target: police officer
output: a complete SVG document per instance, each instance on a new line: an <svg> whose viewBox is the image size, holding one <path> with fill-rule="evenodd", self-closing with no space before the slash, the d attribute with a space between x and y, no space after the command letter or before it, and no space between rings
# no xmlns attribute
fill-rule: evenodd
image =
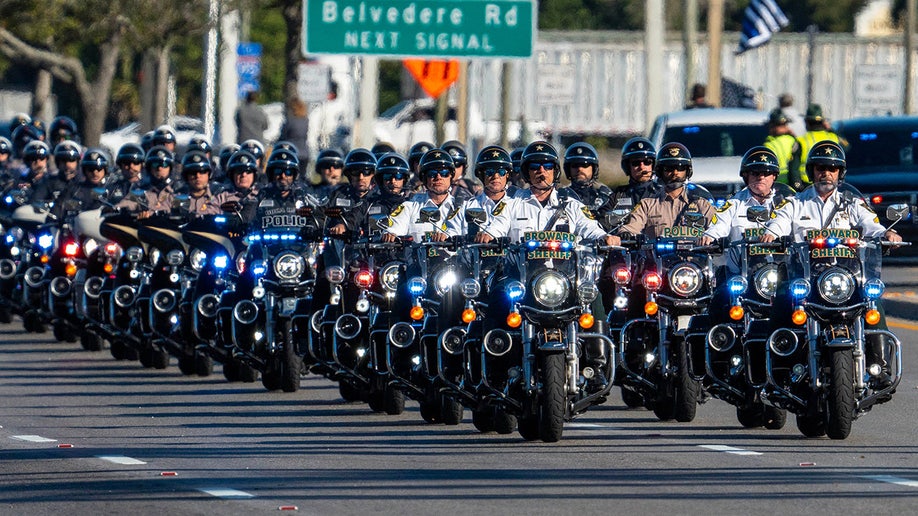
<svg viewBox="0 0 918 516"><path fill-rule="evenodd" d="M221 205L232 198L228 192L214 193L211 188L210 181L213 168L209 159L203 151L193 150L186 153L182 160L182 174L185 184L179 193L187 193L189 197L188 211L190 216L196 217L222 213Z"/></svg>
<svg viewBox="0 0 918 516"><path fill-rule="evenodd" d="M229 177L227 166L229 161L233 154L241 148L239 144L233 143L222 146L218 156L218 166L219 170L215 171L214 179L218 181L222 180L225 183L233 183Z"/></svg>
<svg viewBox="0 0 918 516"><path fill-rule="evenodd" d="M247 226L254 216L258 200L258 187L255 180L258 171L256 158L246 151L238 150L228 159L226 166L227 174L233 185L227 192L230 200L235 200L241 204L240 217L243 226Z"/></svg>
<svg viewBox="0 0 918 516"><path fill-rule="evenodd" d="M120 178L115 181L111 186L111 198L118 201L126 196L134 189L141 188L146 185L143 182L143 168L145 153L140 145L133 143L125 143L118 151L115 162L116 166L120 172Z"/></svg>
<svg viewBox="0 0 918 516"><path fill-rule="evenodd" d="M806 133L797 137L798 145L789 164L788 184L798 192L813 184L807 173L806 160L815 144L827 140L839 144L842 148L847 147L847 142L831 130L828 120L823 115L822 107L818 104L809 104L805 116Z"/></svg>
<svg viewBox="0 0 918 516"><path fill-rule="evenodd" d="M839 185L844 179L846 171L846 158L842 147L834 141L821 141L812 146L806 160L806 173L814 180L812 185L789 201L778 207L766 227L766 231L761 240L769 243L779 237L792 235L795 242L804 242L807 230L858 228L862 236L868 238L882 237L891 242L902 242L902 238L892 229L888 230L879 223L879 219L864 200L848 191L839 191ZM880 386L885 387L889 382L883 337L878 335L868 336L868 364L880 364L885 376L879 378ZM790 300L779 295L775 301L785 319L789 316L792 305ZM883 305L878 301L881 319L875 327L879 329L887 329Z"/></svg>
<svg viewBox="0 0 918 516"><path fill-rule="evenodd" d="M692 158L687 148L682 144L673 142L663 145L657 153L655 171L663 186L663 192L640 201L629 216L625 224L616 230L617 235L627 235L640 234L653 238L662 236L665 228L684 225L684 217L687 212L699 212L705 219L705 225L709 224L715 215L715 211L709 200L711 195L697 185L690 185L688 181L692 175ZM611 245L620 245L619 236L612 236Z"/></svg>
<svg viewBox="0 0 918 516"><path fill-rule="evenodd" d="M468 156L464 145L460 142L456 140L451 140L444 143L441 148L449 153L455 166L456 171L453 180L453 186L451 192L453 196L458 202L463 203L474 197L480 190L476 191L476 188L465 178L465 174L468 163Z"/></svg>
<svg viewBox="0 0 918 516"><path fill-rule="evenodd" d="M31 186L33 190L31 197L31 201L50 201L54 199L54 186L48 173L48 160L51 153L47 144L39 140L34 140L27 143L21 152L24 167L20 172L20 184Z"/></svg>
<svg viewBox="0 0 918 516"><path fill-rule="evenodd" d="M54 149L53 154L56 173L49 177L47 184L52 192L52 198L56 198L58 194L67 188L68 184L74 182L80 167L80 162L82 155L82 149L76 142L70 141L65 141L58 144Z"/></svg>
<svg viewBox="0 0 918 516"><path fill-rule="evenodd" d="M419 178L419 167L421 158L429 151L435 147L432 143L424 141L420 141L411 146L408 153L408 160L412 175L409 179L409 183L408 187L411 192L419 192L423 190L423 183Z"/></svg>
<svg viewBox="0 0 918 516"><path fill-rule="evenodd" d="M377 163L375 179L376 188L368 198L369 206L366 216L381 215L387 215L406 200L408 193L407 187L410 174L410 166L406 158L400 154L393 152L381 155ZM370 219L365 219L365 224L370 224ZM371 228L367 225L364 229L368 232Z"/></svg>
<svg viewBox="0 0 918 516"><path fill-rule="evenodd" d="M613 191L607 186L597 182L599 175L599 159L595 148L590 144L583 142L577 142L568 147L564 156L563 169L566 177L570 183L568 190L590 209L593 214L602 224L605 214L612 211L615 206Z"/></svg>
<svg viewBox="0 0 918 516"><path fill-rule="evenodd" d="M177 142L175 132L171 126L165 124L156 128L153 133L151 142L153 146L161 146L165 148L174 155L176 151L176 144Z"/></svg>
<svg viewBox="0 0 918 516"><path fill-rule="evenodd" d="M154 212L169 212L172 208L172 202L175 194L173 174L174 164L174 155L163 146L155 146L148 151L144 160L144 168L147 178L147 183L139 186L144 189L143 205L126 197L121 200L116 206L127 210L139 212L139 218L147 218Z"/></svg>
<svg viewBox="0 0 918 516"><path fill-rule="evenodd" d="M417 242L426 237L429 241L445 241L448 237L461 235L465 233L464 221L459 214L461 206L451 194L452 181L455 175L455 167L449 153L440 149L434 148L425 153L419 164L418 171L420 181L425 188L426 192L416 194L395 208L388 217L388 227L382 235L382 241L393 242L400 236L412 236ZM419 216L421 208L432 207L437 209L440 215L438 222L421 222Z"/></svg>
<svg viewBox="0 0 918 516"><path fill-rule="evenodd" d="M331 235L344 235L348 230L355 231L362 227L367 205L367 198L374 185L374 179L377 163L375 155L367 149L359 148L350 151L344 161L344 174L348 179L348 183L340 185L333 190L326 205L327 207L339 209L340 213L326 220L325 225Z"/></svg>
<svg viewBox="0 0 918 516"><path fill-rule="evenodd" d="M525 147L516 147L510 151L510 155L513 166L513 172L510 181L512 184L519 188L525 188L525 183L522 178L520 165L521 161L521 157Z"/></svg>
<svg viewBox="0 0 918 516"><path fill-rule="evenodd" d="M87 149L80 161L80 171L83 177L83 181L68 183L67 187L62 191L55 202L53 213L59 217L63 214L63 203L69 200L79 201L81 211L96 209L103 206L102 200L107 200L110 192L105 188L106 178L109 172L109 159L101 149ZM103 190L100 201L95 192L99 189Z"/></svg>
<svg viewBox="0 0 918 516"><path fill-rule="evenodd" d="M642 199L655 196L663 191L663 186L654 178L654 168L656 160L656 151L652 143L648 139L641 137L636 137L628 140L622 148L621 167L629 179L628 184L617 187L614 192L615 201L615 207L625 209L633 209Z"/></svg>
<svg viewBox="0 0 918 516"><path fill-rule="evenodd" d="M263 205L265 200L271 201L271 205L276 208L285 208L291 213L297 208L306 205L307 199L307 193L297 182L299 171L299 162L297 154L284 150L271 153L265 171L270 184L261 189L259 196L259 204Z"/></svg>
<svg viewBox="0 0 918 516"><path fill-rule="evenodd" d="M49 146L55 147L63 141L70 141L79 142L79 133L77 125L74 120L66 116L56 116L51 122L49 126L48 135Z"/></svg>
<svg viewBox="0 0 918 516"><path fill-rule="evenodd" d="M483 191L467 203L467 208L483 208L489 215L504 198L511 198L520 190L516 187L509 184L513 166L508 152L503 148L497 145L492 145L484 148L479 152L475 165L475 174L483 185Z"/></svg>
<svg viewBox="0 0 918 516"><path fill-rule="evenodd" d="M569 226L569 231L583 238L594 239L605 239L608 244L613 237L604 231L588 208L577 199L566 196L556 188L560 175L560 165L557 152L548 142L536 141L526 147L520 160L523 179L530 185L528 189L520 190L515 197L497 205L492 213L493 217L484 230L476 236L476 241L486 243L500 237L509 237L514 241L520 239L525 231L542 231L555 230L560 224Z"/></svg>
<svg viewBox="0 0 918 516"><path fill-rule="evenodd" d="M336 149L324 149L318 154L315 165L315 171L319 178L319 183L311 187L312 196L324 202L341 181L344 165L344 157L340 151Z"/></svg>
<svg viewBox="0 0 918 516"><path fill-rule="evenodd" d="M788 118L780 108L776 108L769 114L769 134L766 138L764 145L774 153L777 159L779 168L779 173L777 181L783 184L789 184L793 189L796 185L790 185L789 167L794 159L795 154L799 154L799 144L796 138L791 131Z"/></svg>

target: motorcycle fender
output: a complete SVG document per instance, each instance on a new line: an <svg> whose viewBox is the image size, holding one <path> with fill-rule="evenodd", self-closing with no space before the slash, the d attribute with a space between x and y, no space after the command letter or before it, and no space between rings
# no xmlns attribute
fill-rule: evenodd
<svg viewBox="0 0 918 516"><path fill-rule="evenodd" d="M567 350L567 343L563 341L552 341L539 344L538 348L540 351L553 352L563 352Z"/></svg>
<svg viewBox="0 0 918 516"><path fill-rule="evenodd" d="M823 347L834 349L850 349L855 347L855 342L853 339L845 338L835 338L825 343Z"/></svg>

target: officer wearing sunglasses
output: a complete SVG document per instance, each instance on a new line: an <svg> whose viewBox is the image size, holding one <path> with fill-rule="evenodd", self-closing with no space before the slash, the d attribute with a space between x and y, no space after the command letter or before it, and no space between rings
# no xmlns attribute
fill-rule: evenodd
<svg viewBox="0 0 918 516"><path fill-rule="evenodd" d="M480 208L490 215L494 210L498 203L513 197L519 189L510 183L513 167L513 163L507 150L497 145L490 145L480 151L476 160L475 174L483 186L483 191L465 204L466 209L475 208Z"/></svg>
<svg viewBox="0 0 918 516"><path fill-rule="evenodd" d="M375 156L370 150L359 148L349 152L345 158L343 172L349 182L334 187L325 206L340 209L340 214L326 221L325 225L331 235L342 235L349 230L357 232L361 228L368 203L368 196L374 185L374 177L376 173L377 161Z"/></svg>
<svg viewBox="0 0 918 516"><path fill-rule="evenodd" d="M636 137L627 141L622 149L621 168L629 179L627 184L619 186L614 190L615 202L616 207L630 210L639 203L642 199L655 196L663 190L663 186L656 181L654 174L654 167L656 160L656 151L652 143L648 139L641 137Z"/></svg>

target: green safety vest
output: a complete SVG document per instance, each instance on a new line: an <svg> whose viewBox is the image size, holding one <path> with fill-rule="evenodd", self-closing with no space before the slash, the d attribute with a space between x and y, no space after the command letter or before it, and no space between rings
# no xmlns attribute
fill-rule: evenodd
<svg viewBox="0 0 918 516"><path fill-rule="evenodd" d="M782 135L769 135L765 141L764 146L775 153L779 166L779 174L776 181L788 184L788 165L792 158L792 154L796 139L792 134L784 134Z"/></svg>
<svg viewBox="0 0 918 516"><path fill-rule="evenodd" d="M815 131L808 131L805 135L796 138L801 148L801 156L799 169L801 178L803 182L809 184L810 182L806 172L806 160L810 150L815 144L821 141L828 140L839 143L839 138L837 134L833 132L825 130L819 130Z"/></svg>

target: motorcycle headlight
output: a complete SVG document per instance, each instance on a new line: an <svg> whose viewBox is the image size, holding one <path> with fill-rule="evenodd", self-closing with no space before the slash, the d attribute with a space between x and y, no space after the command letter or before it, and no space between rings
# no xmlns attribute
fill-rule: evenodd
<svg viewBox="0 0 918 516"><path fill-rule="evenodd" d="M267 269L266 265L265 265L264 261L260 260L254 260L251 265L251 272L253 276L257 277L261 277L266 273Z"/></svg>
<svg viewBox="0 0 918 516"><path fill-rule="evenodd" d="M670 272L669 277L670 285L674 292L685 297L692 296L700 290L703 282L702 281L701 271L696 265L689 263L683 263L673 268Z"/></svg>
<svg viewBox="0 0 918 516"><path fill-rule="evenodd" d="M228 266L229 262L229 257L224 254L219 254L214 257L213 261L213 265L215 269L222 270Z"/></svg>
<svg viewBox="0 0 918 516"><path fill-rule="evenodd" d="M85 257L89 257L99 246L99 243L95 239L91 238L87 238L83 243L83 252Z"/></svg>
<svg viewBox="0 0 918 516"><path fill-rule="evenodd" d="M191 267L196 271L200 271L204 266L206 262L207 256L205 252L199 249L193 249L189 256L190 260Z"/></svg>
<svg viewBox="0 0 918 516"><path fill-rule="evenodd" d="M511 281L506 285L505 290L511 302L516 302L523 298L525 294L525 287L522 282L516 281Z"/></svg>
<svg viewBox="0 0 918 516"><path fill-rule="evenodd" d="M745 278L741 276L734 276L728 280L727 285L728 291L733 295L740 295L746 292L748 284Z"/></svg>
<svg viewBox="0 0 918 516"><path fill-rule="evenodd" d="M344 269L340 266L334 265L336 266L330 266L326 268L325 272L327 280L332 284L339 284L343 282L345 278L345 273Z"/></svg>
<svg viewBox="0 0 918 516"><path fill-rule="evenodd" d="M864 286L864 293L867 298L872 299L877 299L881 297L885 290L885 284L879 279L874 278L867 281Z"/></svg>
<svg viewBox="0 0 918 516"><path fill-rule="evenodd" d="M381 270L379 278L382 288L388 292L396 292L399 275L399 266L396 262L391 264L387 265Z"/></svg>
<svg viewBox="0 0 918 516"><path fill-rule="evenodd" d="M434 283L436 291L439 296L442 296L448 292L452 286L454 286L457 282L457 277L454 271L450 269L445 269L438 272L435 277Z"/></svg>
<svg viewBox="0 0 918 516"><path fill-rule="evenodd" d="M305 271L305 261L299 254L292 252L285 252L278 255L274 262L274 272L280 280L295 280Z"/></svg>
<svg viewBox="0 0 918 516"><path fill-rule="evenodd" d="M754 286L757 294L766 299L772 298L776 293L778 281L778 266L774 264L769 264L759 269L754 276Z"/></svg>
<svg viewBox="0 0 918 516"><path fill-rule="evenodd" d="M555 308L564 302L568 296L570 288L569 281L557 271L550 270L542 273L533 281L533 295L536 301L549 308Z"/></svg>
<svg viewBox="0 0 918 516"><path fill-rule="evenodd" d="M476 298L480 295L481 289L481 285L476 279L472 278L466 278L461 282L460 286L462 293L465 298L471 299Z"/></svg>
<svg viewBox="0 0 918 516"><path fill-rule="evenodd" d="M421 277L412 277L408 282L408 286L409 292L413 295L417 296L422 294L426 291L427 283L425 279Z"/></svg>
<svg viewBox="0 0 918 516"><path fill-rule="evenodd" d="M810 291L810 285L808 281L804 279L795 279L791 284L791 293L794 299L798 301L804 299L809 295Z"/></svg>
<svg viewBox="0 0 918 516"><path fill-rule="evenodd" d="M592 282L583 282L577 287L578 297L581 304L590 304L598 297L599 291L597 285Z"/></svg>
<svg viewBox="0 0 918 516"><path fill-rule="evenodd" d="M177 266L182 264L184 260L185 256L184 252L180 250L175 249L168 252L166 256L167 263L171 266Z"/></svg>
<svg viewBox="0 0 918 516"><path fill-rule="evenodd" d="M818 281L819 294L827 301L837 304L843 303L850 299L854 292L855 283L852 275L845 271L838 269L829 269L821 275Z"/></svg>
<svg viewBox="0 0 918 516"><path fill-rule="evenodd" d="M127 249L126 256L127 260L134 263L139 262L143 257L143 251L141 247L134 246Z"/></svg>
<svg viewBox="0 0 918 516"><path fill-rule="evenodd" d="M46 250L51 248L54 243L54 237L50 234L42 234L38 236L38 244L41 248Z"/></svg>
<svg viewBox="0 0 918 516"><path fill-rule="evenodd" d="M149 253L150 263L154 266L158 264L161 258L161 251L155 247L151 248Z"/></svg>

